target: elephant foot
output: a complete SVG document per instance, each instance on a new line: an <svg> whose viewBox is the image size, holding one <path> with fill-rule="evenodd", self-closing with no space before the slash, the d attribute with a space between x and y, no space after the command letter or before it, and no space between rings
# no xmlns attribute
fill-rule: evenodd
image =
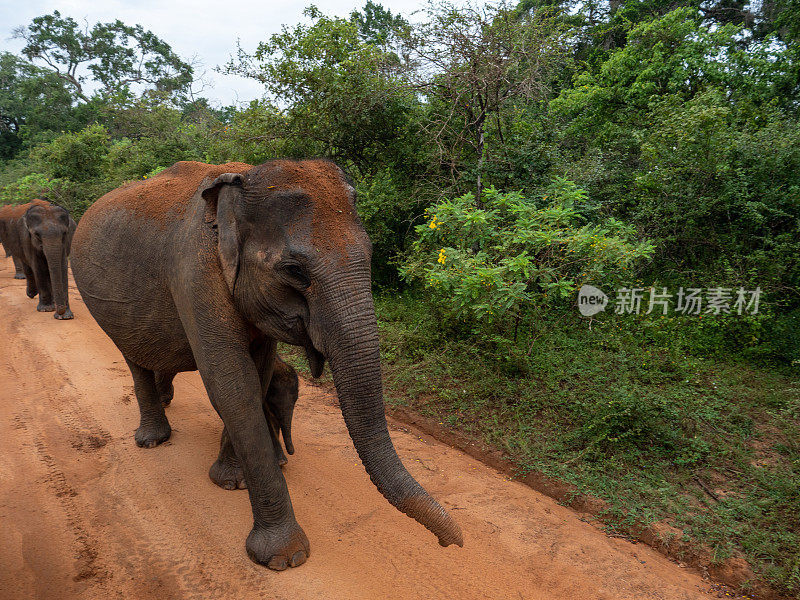
<svg viewBox="0 0 800 600"><path fill-rule="evenodd" d="M296 567L304 563L310 555L310 545L308 539L300 526L292 519L291 523L279 526L254 526L246 541L246 548L248 555L254 562L264 565L273 570L280 571L284 570L288 567Z"/></svg>
<svg viewBox="0 0 800 600"><path fill-rule="evenodd" d="M215 484L227 490L246 489L247 485L244 476L243 470L236 458L218 459L211 467L209 471L209 477Z"/></svg>
<svg viewBox="0 0 800 600"><path fill-rule="evenodd" d="M15 279L19 280L23 280L26 279L25 275L22 273L15 273L14 278Z"/></svg>
<svg viewBox="0 0 800 600"><path fill-rule="evenodd" d="M41 302L38 303L36 310L39 312L55 312L56 309L55 304L51 303L49 304L45 304Z"/></svg>
<svg viewBox="0 0 800 600"><path fill-rule="evenodd" d="M61 314L56 313L55 315L54 313L54 318L58 320L70 320L74 318L74 316L72 312L68 307L65 312Z"/></svg>
<svg viewBox="0 0 800 600"><path fill-rule="evenodd" d="M285 466L288 462L288 460L282 449L280 445L276 443L274 446L275 455L278 463L281 467Z"/></svg>
<svg viewBox="0 0 800 600"><path fill-rule="evenodd" d="M134 436L137 446L145 448L152 448L168 440L171 435L171 428L167 420L156 424L141 424L136 431Z"/></svg>

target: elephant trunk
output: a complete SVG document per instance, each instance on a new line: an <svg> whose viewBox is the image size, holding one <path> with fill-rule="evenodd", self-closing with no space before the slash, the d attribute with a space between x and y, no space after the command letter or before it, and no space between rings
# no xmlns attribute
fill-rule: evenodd
<svg viewBox="0 0 800 600"><path fill-rule="evenodd" d="M285 447L289 455L294 455L294 449L291 432L291 425L293 412L293 408L290 408L281 415L278 420Z"/></svg>
<svg viewBox="0 0 800 600"><path fill-rule="evenodd" d="M67 259L64 245L61 239L54 239L46 238L42 240L42 248L47 262L57 315L64 315L68 307L67 285Z"/></svg>
<svg viewBox="0 0 800 600"><path fill-rule="evenodd" d="M440 545L445 546L452 544L463 545L462 533L459 526L407 471L398 457L388 432L382 390L377 323L368 277L355 284L352 279L340 281L329 305L338 307L327 313L327 330L324 343L345 422L358 454L373 483L387 500L398 509L419 522L438 537ZM353 287L362 291L353 293Z"/></svg>

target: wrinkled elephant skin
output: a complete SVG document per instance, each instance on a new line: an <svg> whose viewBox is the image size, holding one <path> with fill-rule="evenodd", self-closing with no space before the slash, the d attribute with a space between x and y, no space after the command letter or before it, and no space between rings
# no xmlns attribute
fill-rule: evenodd
<svg viewBox="0 0 800 600"><path fill-rule="evenodd" d="M275 369L277 341L304 347L313 375L320 375L325 361L329 361L345 422L355 447L373 483L392 504L431 530L442 545L463 544L460 528L406 471L392 445L385 419L378 346L378 332L371 290L371 245L355 211L355 191L342 171L332 162L276 160L255 167L237 162L219 166L182 162L145 181L135 182L113 191L96 202L83 217L74 238L72 264L76 284L90 312L121 351L132 372L141 418L135 437L138 445L149 448L168 439L171 431L163 406L166 374L199 369L211 402L223 420L232 451L241 466L255 520L245 545L251 559L278 571L304 563L310 552L308 539L296 520L263 404ZM289 450L291 436L275 416Z"/></svg>

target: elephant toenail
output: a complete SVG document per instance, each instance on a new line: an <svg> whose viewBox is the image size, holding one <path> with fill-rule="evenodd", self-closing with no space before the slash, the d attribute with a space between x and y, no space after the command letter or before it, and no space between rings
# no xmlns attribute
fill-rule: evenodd
<svg viewBox="0 0 800 600"><path fill-rule="evenodd" d="M306 555L304 551L300 550L295 553L292 557L290 563L290 567L296 567L302 564L306 561Z"/></svg>
<svg viewBox="0 0 800 600"><path fill-rule="evenodd" d="M273 570L280 571L284 571L287 567L287 561L285 557L281 556L273 556L268 563L268 567Z"/></svg>

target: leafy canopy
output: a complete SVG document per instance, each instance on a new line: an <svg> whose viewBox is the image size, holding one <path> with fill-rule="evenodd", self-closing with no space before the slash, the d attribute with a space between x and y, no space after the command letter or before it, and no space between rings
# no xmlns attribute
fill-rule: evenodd
<svg viewBox="0 0 800 600"><path fill-rule="evenodd" d="M27 42L21 53L29 59L42 63L70 86L74 94L84 102L90 99L85 87L89 78L101 94L130 93L135 85L143 86L147 91L171 98L182 98L187 92L193 77L193 68L178 57L167 43L140 25L130 26L119 20L83 28L71 17L62 17L58 10L51 14L34 18L27 27L20 27L15 30L14 36Z"/></svg>

